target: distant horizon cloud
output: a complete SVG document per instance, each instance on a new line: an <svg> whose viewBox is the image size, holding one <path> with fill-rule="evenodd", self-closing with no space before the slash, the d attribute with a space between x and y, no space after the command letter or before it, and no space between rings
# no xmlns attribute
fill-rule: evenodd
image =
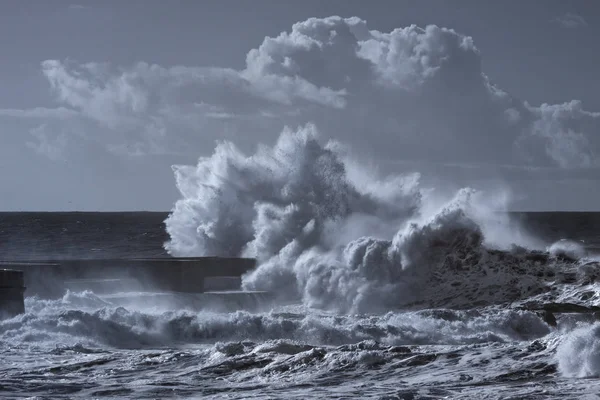
<svg viewBox="0 0 600 400"><path fill-rule="evenodd" d="M565 28L571 29L580 28L588 26L588 24L584 17L578 14L569 12L560 16L551 21L557 23Z"/></svg>
<svg viewBox="0 0 600 400"><path fill-rule="evenodd" d="M79 4L70 4L68 7L69 10L82 10L90 8L91 7Z"/></svg>
<svg viewBox="0 0 600 400"><path fill-rule="evenodd" d="M29 141L25 144L37 153L45 156L54 161L58 161L67 157L66 151L67 145L67 135L63 132L57 133L48 129L48 125L42 124L30 130L30 133L37 141Z"/></svg>

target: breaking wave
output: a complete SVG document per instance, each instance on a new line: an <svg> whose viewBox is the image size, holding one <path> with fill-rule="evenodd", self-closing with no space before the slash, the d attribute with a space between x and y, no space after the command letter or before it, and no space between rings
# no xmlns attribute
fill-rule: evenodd
<svg viewBox="0 0 600 400"><path fill-rule="evenodd" d="M248 256L257 258L258 268L243 278L244 289L271 291L286 299L301 299L306 306L343 312L380 312L421 303L426 307L441 306L465 307L514 301L549 291L549 283L538 276L554 276L553 266L561 256L579 257L578 248L572 245L556 244L542 257L532 250L544 249L543 245L519 230L502 212L509 201L506 192L484 193L466 187L450 195L421 187L418 174L404 174L382 178L354 162L335 141L320 145L315 126L308 125L295 131L285 128L274 146L260 146L254 155L246 156L230 143L220 143L212 156L199 159L197 166L175 167L177 186L183 197L176 204L166 223L171 239L164 247L174 256Z"/></svg>
<svg viewBox="0 0 600 400"><path fill-rule="evenodd" d="M473 310L428 310L400 313L388 313L378 316L339 315L309 312L301 309L277 309L267 313L252 313L241 311L226 313L181 310L155 311L133 307L125 308L102 299L91 292L68 293L63 298L55 300L41 300L34 297L27 298L27 313L10 319L0 321L0 343L15 346L22 344L60 346L78 344L89 347L106 346L117 348L136 348L170 346L177 344L213 344L220 341L264 341L281 339L321 345L341 345L370 340L387 345L442 344L469 344L533 339L546 335L551 329L536 313L524 310L503 310L495 313Z"/></svg>
<svg viewBox="0 0 600 400"><path fill-rule="evenodd" d="M558 347L557 351L557 355L559 371L566 377L576 377L580 378L600 376L600 324L596 323L595 324L583 326L569 332Z"/></svg>

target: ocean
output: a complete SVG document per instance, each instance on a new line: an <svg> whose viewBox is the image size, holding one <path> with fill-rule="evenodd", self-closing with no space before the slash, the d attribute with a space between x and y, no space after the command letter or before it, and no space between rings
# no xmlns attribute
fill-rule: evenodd
<svg viewBox="0 0 600 400"><path fill-rule="evenodd" d="M308 301L273 303L258 311L232 310L221 312L159 307L152 304L124 307L90 291L68 292L58 299L26 298L26 314L0 321L0 398L101 399L222 398L232 399L351 398L395 399L565 399L598 398L600 387L600 329L594 307L600 302L594 256L600 240L597 229L600 213L512 213L508 219L548 245L547 250L485 250L464 241L444 245L444 271L435 271L418 290L421 295L397 308L331 307ZM168 213L0 213L0 259L165 257L169 237L165 223ZM562 312L565 304L577 304L591 312ZM552 310L556 321L549 319L543 310ZM439 243L428 242L432 254ZM461 259L458 264L449 261L448 255ZM576 278L560 278L569 270Z"/></svg>

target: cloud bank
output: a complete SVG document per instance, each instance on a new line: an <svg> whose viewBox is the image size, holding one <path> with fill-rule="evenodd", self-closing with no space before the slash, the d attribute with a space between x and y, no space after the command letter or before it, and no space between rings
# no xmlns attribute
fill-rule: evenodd
<svg viewBox="0 0 600 400"><path fill-rule="evenodd" d="M142 62L129 66L117 66L99 62L79 63L69 60L46 60L40 65L56 101L56 108L14 109L0 110L0 119L20 120L29 128L29 149L57 160L93 141L95 148L117 157L157 155L207 155L213 152L215 141L232 140L243 149L252 149L257 142L273 142L284 126L295 127L314 122L324 138L334 138L348 144L352 150L382 163L404 161L444 164L535 166L574 169L598 168L600 113L587 111L579 101L534 106L503 91L482 70L482 56L473 39L451 29L430 25L423 28L413 25L384 32L371 29L359 18L313 18L294 24L289 31L265 39L258 47L248 51L244 69L194 66L160 66Z"/></svg>

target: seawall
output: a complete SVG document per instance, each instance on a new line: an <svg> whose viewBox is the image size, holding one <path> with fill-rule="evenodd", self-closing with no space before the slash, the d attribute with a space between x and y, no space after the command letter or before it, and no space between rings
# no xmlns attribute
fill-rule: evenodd
<svg viewBox="0 0 600 400"><path fill-rule="evenodd" d="M248 258L200 257L188 258L166 258L95 259L59 260L24 260L0 261L0 268L22 271L24 275L25 296L35 295L46 298L61 296L71 286L76 285L78 290L98 290L99 285L111 289L180 292L187 293L200 293L213 289L206 284L210 279L220 278L221 282L229 280L229 286L239 282L242 275L255 268L256 260ZM219 289L240 289L225 285Z"/></svg>
<svg viewBox="0 0 600 400"><path fill-rule="evenodd" d="M24 313L25 309L24 302L24 275L22 271L5 269L0 268L0 319L7 317L9 318L19 314Z"/></svg>

